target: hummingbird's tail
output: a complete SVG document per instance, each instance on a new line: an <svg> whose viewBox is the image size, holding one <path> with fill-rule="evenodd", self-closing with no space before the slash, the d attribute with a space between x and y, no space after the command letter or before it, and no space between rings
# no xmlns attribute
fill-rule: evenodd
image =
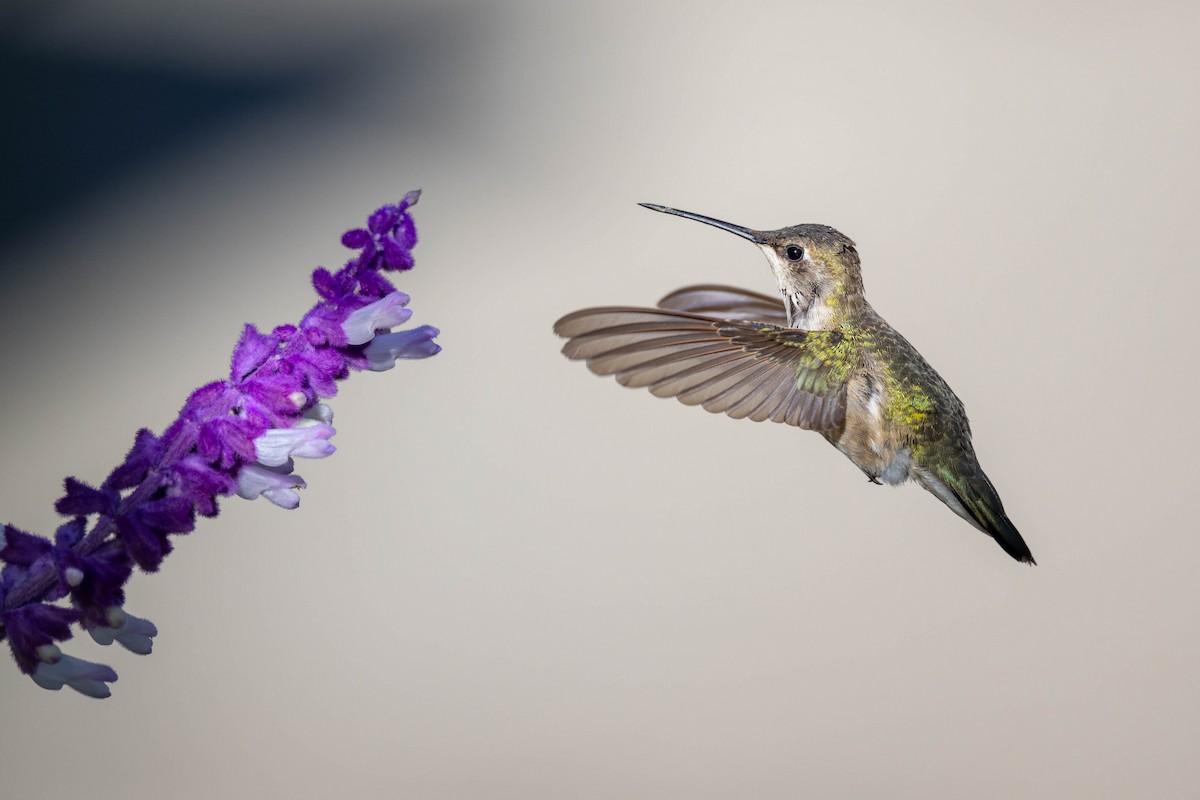
<svg viewBox="0 0 1200 800"><path fill-rule="evenodd" d="M939 476L928 470L914 470L914 478L924 487L944 502L949 507L977 528L991 536L1004 551L1017 561L1030 564L1036 564L1031 552L1018 530L1006 514L999 496L991 482L976 462L960 472L939 471Z"/></svg>

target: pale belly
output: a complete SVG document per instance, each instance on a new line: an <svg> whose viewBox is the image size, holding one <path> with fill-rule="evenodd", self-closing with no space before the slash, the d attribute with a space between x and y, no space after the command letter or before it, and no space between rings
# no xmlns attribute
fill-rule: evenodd
<svg viewBox="0 0 1200 800"><path fill-rule="evenodd" d="M879 390L853 386L848 393L845 425L838 435L827 436L831 442L870 478L875 481L893 485L901 484L911 476L911 448L900 434L882 418L883 398Z"/></svg>

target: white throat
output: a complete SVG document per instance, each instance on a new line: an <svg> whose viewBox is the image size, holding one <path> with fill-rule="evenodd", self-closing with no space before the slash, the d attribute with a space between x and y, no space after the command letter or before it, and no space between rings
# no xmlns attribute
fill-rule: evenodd
<svg viewBox="0 0 1200 800"><path fill-rule="evenodd" d="M780 289L783 293L787 310L789 325L794 328L809 330L826 330L832 328L833 316L833 310L818 296L810 298Z"/></svg>

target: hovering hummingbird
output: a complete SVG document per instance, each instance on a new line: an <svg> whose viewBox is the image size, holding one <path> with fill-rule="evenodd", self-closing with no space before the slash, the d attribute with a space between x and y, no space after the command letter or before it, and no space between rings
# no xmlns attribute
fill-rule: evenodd
<svg viewBox="0 0 1200 800"><path fill-rule="evenodd" d="M655 308L611 307L587 308L561 317L554 332L569 339L562 350L570 359L585 360L591 372L616 376L619 383L733 417L772 421L817 431L861 469L872 483L898 485L911 478L975 527L991 536L1008 555L1021 562L1035 563L1029 548L1005 513L1000 498L975 457L967 416L960 400L917 350L879 315L865 299L859 257L853 241L832 227L807 223L771 231L754 230L698 214L646 203L645 208L706 223L749 240L764 252L777 279L782 299L721 285L689 286L666 295Z"/></svg>

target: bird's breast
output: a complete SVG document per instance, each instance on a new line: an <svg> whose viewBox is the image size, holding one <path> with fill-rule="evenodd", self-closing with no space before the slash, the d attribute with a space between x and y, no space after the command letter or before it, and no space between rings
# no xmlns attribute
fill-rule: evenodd
<svg viewBox="0 0 1200 800"><path fill-rule="evenodd" d="M884 385L868 371L851 380L847 388L847 406L845 426L835 445L863 471L885 483L898 484L908 479L911 460L911 449L905 437L889 419L886 413L888 399Z"/></svg>

